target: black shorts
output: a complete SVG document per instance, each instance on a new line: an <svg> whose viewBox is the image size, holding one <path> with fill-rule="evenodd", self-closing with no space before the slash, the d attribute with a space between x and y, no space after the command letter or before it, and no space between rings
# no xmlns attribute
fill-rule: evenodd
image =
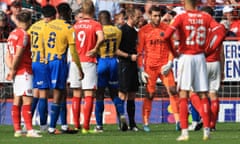
<svg viewBox="0 0 240 144"><path fill-rule="evenodd" d="M127 92L137 92L139 87L138 74L138 69L137 64L136 62L132 62L128 61L120 60L118 66L119 83L119 91L126 93Z"/></svg>

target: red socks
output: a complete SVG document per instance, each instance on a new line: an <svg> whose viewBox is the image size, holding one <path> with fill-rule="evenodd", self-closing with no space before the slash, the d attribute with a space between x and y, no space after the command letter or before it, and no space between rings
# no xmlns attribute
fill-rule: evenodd
<svg viewBox="0 0 240 144"><path fill-rule="evenodd" d="M31 109L31 105L23 105L22 108L22 113L23 117L26 127L27 130L32 130L33 129L32 126L32 116Z"/></svg>
<svg viewBox="0 0 240 144"><path fill-rule="evenodd" d="M17 131L21 130L21 125L20 127L21 119L21 109L20 111L21 107L19 106L13 105L12 108L12 118L13 122L14 130ZM32 120L31 105L23 105L22 108L22 113L23 117L26 127L27 130L32 130Z"/></svg>
<svg viewBox="0 0 240 144"><path fill-rule="evenodd" d="M84 111L84 122L83 127L84 129L89 130L90 126L89 125L92 112L93 106L93 97L91 96L85 96L85 100Z"/></svg>
<svg viewBox="0 0 240 144"><path fill-rule="evenodd" d="M207 98L202 98L201 102L202 104L202 114L203 124L204 128L210 128L210 106L209 99Z"/></svg>
<svg viewBox="0 0 240 144"><path fill-rule="evenodd" d="M219 101L217 98L216 100L212 100L211 103L211 117L210 124L210 128L215 128L216 122L218 117L219 109Z"/></svg>
<svg viewBox="0 0 240 144"><path fill-rule="evenodd" d="M11 111L12 116L13 126L14 126L14 130L17 131L21 130L20 121L21 123L21 121L20 106L14 105L12 107L12 113Z"/></svg>
<svg viewBox="0 0 240 144"><path fill-rule="evenodd" d="M202 106L200 97L195 93L192 93L190 97L190 99L192 104L200 115L202 118Z"/></svg>
<svg viewBox="0 0 240 144"><path fill-rule="evenodd" d="M199 113L203 120L203 125L204 127L208 127L209 129L210 125L210 104L208 98L204 98L200 99L200 98L197 94L193 93L190 98L191 100L191 102L196 109Z"/></svg>
<svg viewBox="0 0 240 144"><path fill-rule="evenodd" d="M80 118L81 106L80 102L81 104L81 98L79 97L73 97L72 100L72 105L73 119L75 128L80 128Z"/></svg>
<svg viewBox="0 0 240 144"><path fill-rule="evenodd" d="M179 110L180 120L180 124L182 129L188 129L188 98L180 98Z"/></svg>

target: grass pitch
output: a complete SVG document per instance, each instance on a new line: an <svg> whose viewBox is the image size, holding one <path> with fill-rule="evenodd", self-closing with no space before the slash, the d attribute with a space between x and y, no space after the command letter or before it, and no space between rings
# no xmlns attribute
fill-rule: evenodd
<svg viewBox="0 0 240 144"><path fill-rule="evenodd" d="M94 134L90 134L84 135L79 132L78 134L71 134L51 135L44 133L42 138L28 138L24 137L16 138L13 137L13 130L12 126L0 125L0 144L173 144L177 143L200 144L204 143L211 144L240 144L240 123L217 123L217 132L212 132L211 139L207 141L202 141L202 134L203 134L202 130L193 132L190 132L190 137L189 141L185 142L177 142L176 139L180 134L180 132L175 132L175 124L154 124L150 125L151 129L151 132L147 133L141 130L138 132L134 132L130 131L124 132L118 130L116 125L105 125L103 133ZM138 126L141 128L141 125Z"/></svg>

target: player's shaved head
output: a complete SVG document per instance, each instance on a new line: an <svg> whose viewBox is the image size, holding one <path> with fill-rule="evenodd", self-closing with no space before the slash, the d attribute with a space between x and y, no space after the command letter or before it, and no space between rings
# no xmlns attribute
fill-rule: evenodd
<svg viewBox="0 0 240 144"><path fill-rule="evenodd" d="M111 23L111 17L110 12L106 11L108 10L102 10L104 11L100 11L98 16L99 20L99 22L103 25L110 25Z"/></svg>
<svg viewBox="0 0 240 144"><path fill-rule="evenodd" d="M50 5L45 5L47 6L42 7L42 13L44 17L52 17L56 15L56 10L54 6Z"/></svg>
<svg viewBox="0 0 240 144"><path fill-rule="evenodd" d="M72 10L69 4L64 2L62 3L59 4L59 6L58 4L56 8L59 15L61 19L63 19L67 21L70 21L71 19L71 14Z"/></svg>

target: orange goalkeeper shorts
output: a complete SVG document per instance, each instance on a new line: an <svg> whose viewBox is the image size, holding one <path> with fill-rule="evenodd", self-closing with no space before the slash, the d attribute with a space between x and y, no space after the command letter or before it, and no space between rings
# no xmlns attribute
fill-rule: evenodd
<svg viewBox="0 0 240 144"><path fill-rule="evenodd" d="M175 86L175 81L174 77L173 72L171 69L168 74L168 75L165 76L161 74L161 66L155 67L147 67L146 65L145 70L145 71L149 76L147 86L147 91L150 93L154 93L156 89L156 86L157 78L160 78L162 82L164 85L164 86L168 87Z"/></svg>

